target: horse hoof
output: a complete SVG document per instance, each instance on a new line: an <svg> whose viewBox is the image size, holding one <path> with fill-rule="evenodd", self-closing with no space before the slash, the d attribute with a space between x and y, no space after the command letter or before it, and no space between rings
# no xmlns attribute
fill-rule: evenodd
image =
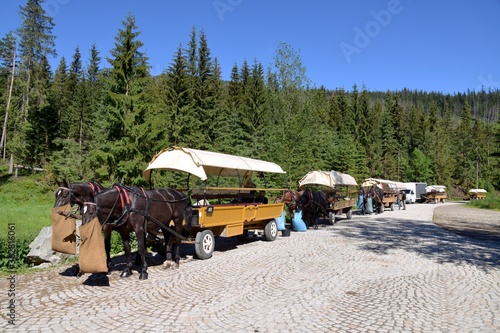
<svg viewBox="0 0 500 333"><path fill-rule="evenodd" d="M120 275L121 278L126 278L132 275L131 274L131 273L127 271L123 271Z"/></svg>
<svg viewBox="0 0 500 333"><path fill-rule="evenodd" d="M140 280L144 280L148 279L148 273L141 273L139 277Z"/></svg>
<svg viewBox="0 0 500 333"><path fill-rule="evenodd" d="M172 267L172 266L171 262L167 261L166 260L163 264L163 268L166 269L168 269Z"/></svg>
<svg viewBox="0 0 500 333"><path fill-rule="evenodd" d="M174 269L179 269L180 267L179 263L175 263L173 266Z"/></svg>

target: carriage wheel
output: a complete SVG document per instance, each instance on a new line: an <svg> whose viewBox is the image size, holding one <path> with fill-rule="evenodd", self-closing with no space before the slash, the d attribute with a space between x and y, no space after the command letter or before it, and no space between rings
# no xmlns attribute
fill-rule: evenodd
<svg viewBox="0 0 500 333"><path fill-rule="evenodd" d="M393 211L394 211L394 203L391 203L390 206L390 210Z"/></svg>
<svg viewBox="0 0 500 333"><path fill-rule="evenodd" d="M352 219L352 209L349 209L346 213L347 220L348 219Z"/></svg>
<svg viewBox="0 0 500 333"><path fill-rule="evenodd" d="M336 221L336 219L335 215L337 215L333 212L329 212L329 220L331 224L334 224Z"/></svg>
<svg viewBox="0 0 500 333"><path fill-rule="evenodd" d="M198 232L196 235L195 252L198 258L203 260L211 258L214 250L215 245L215 241L214 236L212 231L208 229Z"/></svg>
<svg viewBox="0 0 500 333"><path fill-rule="evenodd" d="M438 199L436 198L434 198L434 204L437 204L438 203Z"/></svg>
<svg viewBox="0 0 500 333"><path fill-rule="evenodd" d="M273 219L266 224L264 231L265 237L267 241L274 241L277 237L278 233L278 229L276 220Z"/></svg>
<svg viewBox="0 0 500 333"><path fill-rule="evenodd" d="M444 198L440 200L442 201L440 202L445 203L445 199Z"/></svg>

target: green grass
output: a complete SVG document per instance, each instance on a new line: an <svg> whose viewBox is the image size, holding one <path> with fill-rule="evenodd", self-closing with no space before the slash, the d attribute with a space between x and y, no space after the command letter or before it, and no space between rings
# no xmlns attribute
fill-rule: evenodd
<svg viewBox="0 0 500 333"><path fill-rule="evenodd" d="M496 195L493 193L488 193L486 198L485 199L477 200L471 200L471 201L467 203L467 206L478 208L500 211L500 196Z"/></svg>
<svg viewBox="0 0 500 333"><path fill-rule="evenodd" d="M24 176L16 178L2 172L3 176L0 179L0 205L2 212L0 215L0 234L6 234L9 223L15 223L16 238L35 238L43 227L47 226L51 226L51 209L55 200L54 191L58 185L51 186L43 179L43 175Z"/></svg>

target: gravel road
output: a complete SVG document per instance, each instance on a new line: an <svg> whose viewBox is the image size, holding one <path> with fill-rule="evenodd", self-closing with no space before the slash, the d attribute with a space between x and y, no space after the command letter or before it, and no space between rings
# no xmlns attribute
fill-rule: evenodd
<svg viewBox="0 0 500 333"><path fill-rule="evenodd" d="M194 248L188 245L184 246L180 270L163 269L159 256L148 255L149 279L140 282L136 269L131 277L124 279L119 277L124 258L113 258L114 270L109 274L86 274L80 278L64 275L71 265L65 265L23 274L12 273L10 277L0 279L2 320L0 332L142 332L147 331L170 332L236 333L395 332L500 332L500 242L463 236L437 226L456 217L462 226L479 224L478 215L494 226L500 219L500 212L475 212L458 203L408 205L406 210L387 211L379 215L354 215L350 221L343 216L333 225L320 225L319 229L291 233L290 237L280 237L271 243L255 236L242 243L235 238L217 239L213 257L207 260L193 260Z"/></svg>

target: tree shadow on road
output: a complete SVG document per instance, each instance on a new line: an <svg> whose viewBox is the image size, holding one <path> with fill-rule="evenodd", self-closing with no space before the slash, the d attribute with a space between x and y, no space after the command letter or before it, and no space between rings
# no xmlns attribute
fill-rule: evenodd
<svg viewBox="0 0 500 333"><path fill-rule="evenodd" d="M446 230L428 222L381 217L367 221L345 222L333 227L332 232L345 237L360 240L367 240L363 244L359 245L360 249L379 254L386 254L392 250L402 250L418 254L439 263L468 264L473 265L483 270L496 269L500 268L500 242L493 240L483 240L462 236Z"/></svg>

